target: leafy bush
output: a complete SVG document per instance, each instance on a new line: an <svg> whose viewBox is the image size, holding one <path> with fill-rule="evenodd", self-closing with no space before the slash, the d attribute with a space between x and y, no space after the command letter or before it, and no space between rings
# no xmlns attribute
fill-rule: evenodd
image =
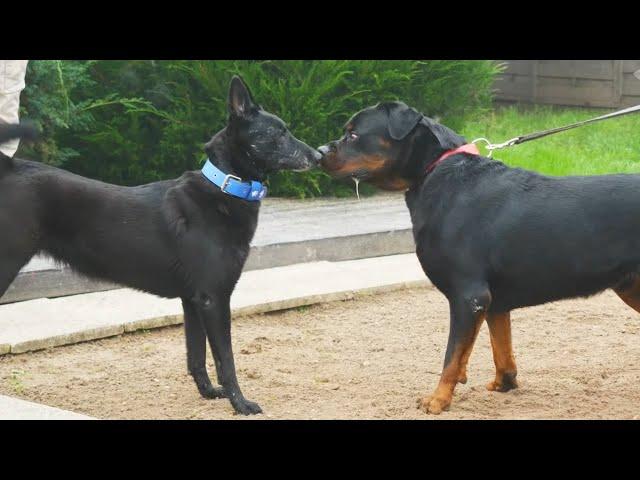
<svg viewBox="0 0 640 480"><path fill-rule="evenodd" d="M90 177L125 185L134 185L178 176L186 170L199 168L204 160L203 144L226 124L226 98L229 81L234 72L242 75L260 104L286 121L295 135L313 147L340 136L342 126L355 111L380 101L400 99L457 130L490 106L493 79L500 67L492 61L348 61L342 60L306 61L33 61L29 64L26 89L22 96L24 116L40 123L46 140L42 144L22 147L21 153ZM270 178L270 191L275 195L304 197L324 195L352 195L353 187L333 181L321 171L302 173L283 172Z"/></svg>

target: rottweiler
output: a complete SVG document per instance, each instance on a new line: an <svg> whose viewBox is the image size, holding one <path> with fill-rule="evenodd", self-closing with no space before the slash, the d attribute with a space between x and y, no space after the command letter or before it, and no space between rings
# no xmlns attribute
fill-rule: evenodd
<svg viewBox="0 0 640 480"><path fill-rule="evenodd" d="M320 153L294 137L281 119L259 107L241 77L231 79L228 96L228 123L203 147L208 159L202 170L187 172L178 178L135 187L117 186L82 177L54 167L31 161L0 156L0 297L31 257L41 252L90 277L107 280L166 298L181 298L184 312L188 368L202 396L208 398L228 398L237 413L254 414L261 412L259 405L244 398L237 381L230 335L230 298L246 261L257 224L260 201L267 191L263 183L269 173L284 169L305 170L316 166L321 157ZM220 388L212 386L205 364L207 339L213 354ZM13 126L3 127L6 139L29 131Z"/></svg>
<svg viewBox="0 0 640 480"><path fill-rule="evenodd" d="M517 387L517 370L512 347L510 313L514 309L569 298L590 296L611 288L631 307L640 312L640 174L551 177L507 165L482 155L460 135L401 102L386 102L365 109L355 114L347 123L342 138L320 147L322 168L334 177L349 177L369 182L385 190L403 190L412 221L416 252L423 270L435 287L448 298L450 309L450 329L442 373L434 393L419 400L418 407L429 413L437 414L449 408L456 384L467 382L466 367L481 324L486 320L489 328L496 374L487 387L491 391L505 392Z"/></svg>

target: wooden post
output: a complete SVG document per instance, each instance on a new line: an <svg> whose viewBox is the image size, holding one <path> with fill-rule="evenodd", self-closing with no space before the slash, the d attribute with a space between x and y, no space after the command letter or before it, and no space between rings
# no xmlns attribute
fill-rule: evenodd
<svg viewBox="0 0 640 480"><path fill-rule="evenodd" d="M613 101L617 106L621 106L622 102L622 98L624 78L624 61L620 60L613 60Z"/></svg>
<svg viewBox="0 0 640 480"><path fill-rule="evenodd" d="M537 98L537 94L538 72L538 60L531 60L531 73L532 91L531 102L536 104Z"/></svg>

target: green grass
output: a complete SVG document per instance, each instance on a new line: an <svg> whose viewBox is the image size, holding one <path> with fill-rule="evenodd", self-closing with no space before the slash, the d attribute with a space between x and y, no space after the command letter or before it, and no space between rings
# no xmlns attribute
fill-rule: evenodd
<svg viewBox="0 0 640 480"><path fill-rule="evenodd" d="M24 393L25 387L23 383L24 376L26 372L19 370L12 370L9 379L9 384L14 393L20 395Z"/></svg>
<svg viewBox="0 0 640 480"><path fill-rule="evenodd" d="M612 173L640 173L640 112L588 125L542 138L494 152L493 157L511 166L515 166L549 175L590 175ZM498 109L475 122L468 122L461 132L470 142L478 137L485 137L493 143L501 143L514 137L572 123L605 114L614 110L565 108L538 106L527 108L511 106ZM487 154L485 148L480 147L482 153Z"/></svg>

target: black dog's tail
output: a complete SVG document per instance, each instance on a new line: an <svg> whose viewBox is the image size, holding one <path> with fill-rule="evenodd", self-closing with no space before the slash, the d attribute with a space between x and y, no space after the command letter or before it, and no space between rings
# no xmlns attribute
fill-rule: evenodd
<svg viewBox="0 0 640 480"><path fill-rule="evenodd" d="M35 140L40 136L37 130L33 125L26 123L20 124L0 124L0 144L18 138L28 140ZM12 169L13 163L12 159L0 152L0 177Z"/></svg>
<svg viewBox="0 0 640 480"><path fill-rule="evenodd" d="M16 138L31 140L36 140L38 136L38 131L33 125L24 123L22 124L0 124L0 144Z"/></svg>

